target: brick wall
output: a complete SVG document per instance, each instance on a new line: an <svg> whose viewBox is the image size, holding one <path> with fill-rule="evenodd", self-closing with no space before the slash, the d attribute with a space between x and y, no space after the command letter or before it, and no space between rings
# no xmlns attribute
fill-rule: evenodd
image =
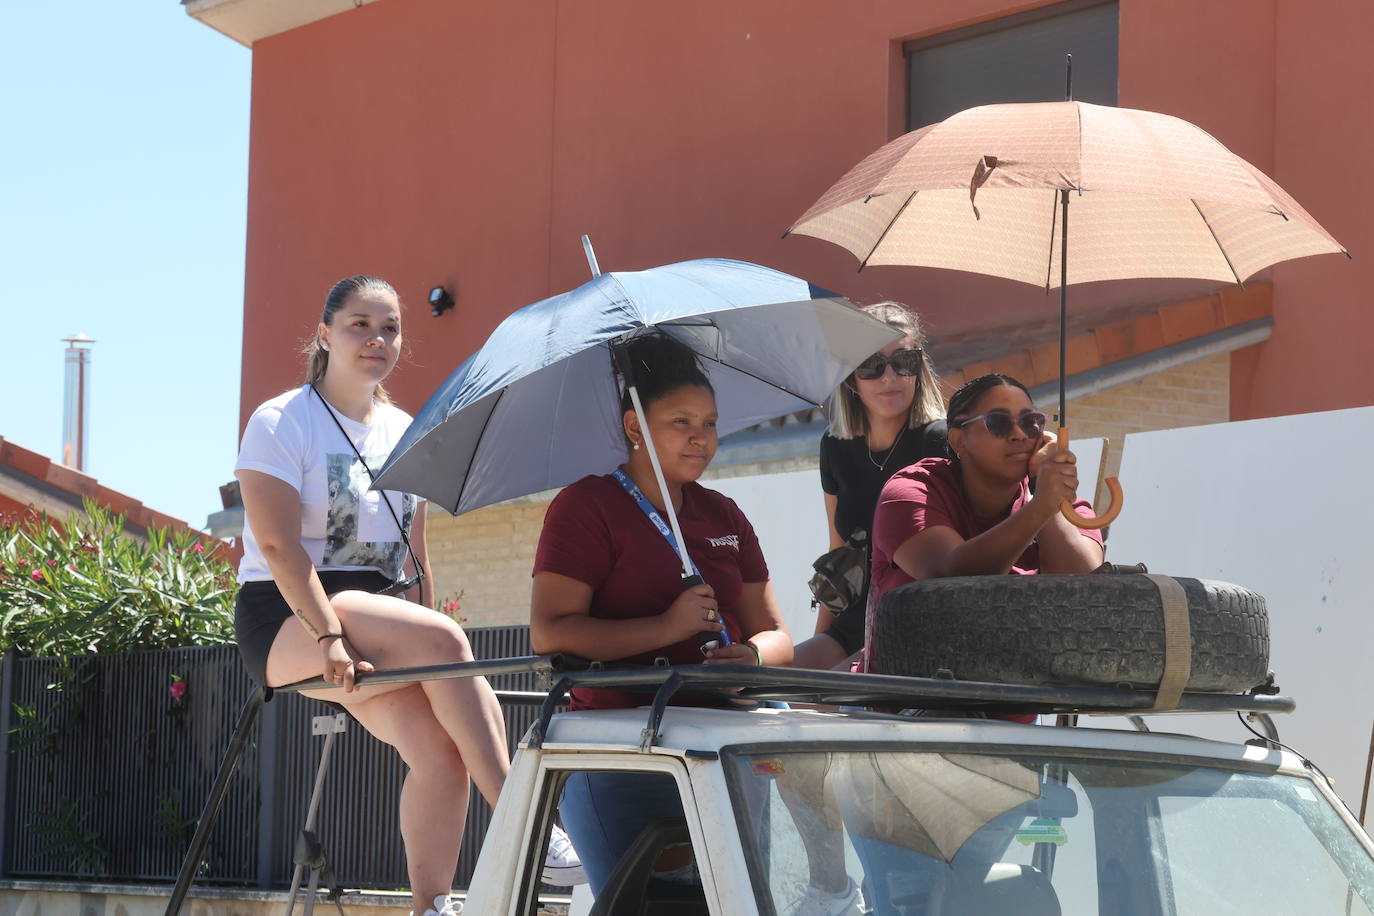
<svg viewBox="0 0 1374 916"><path fill-rule="evenodd" d="M437 597L450 598L462 592L460 615L468 618L467 626L527 625L534 553L542 523L552 494L542 494L537 498L524 498L494 505L455 517L433 507L427 512L426 536Z"/></svg>
<svg viewBox="0 0 1374 916"><path fill-rule="evenodd" d="M552 494L541 494L477 510L456 518L431 507L426 529L436 594L443 599L463 591L461 615L467 617L469 627L527 624L534 553L542 522ZM1228 420L1230 359L1226 354L1208 358L1071 402L1069 415L1073 437L1080 439L1107 436L1111 441L1103 466L1103 477L1118 473L1123 439L1127 433L1224 422ZM813 455L786 460L712 468L703 480L816 468L818 459ZM1041 404L1048 414L1054 412L1054 404Z"/></svg>
<svg viewBox="0 0 1374 916"><path fill-rule="evenodd" d="M1102 478L1119 473L1124 437L1129 433L1228 422L1230 399L1230 354L1220 354L1070 402L1068 409L1069 426L1073 439L1086 439L1105 436L1111 440L1102 465ZM1037 405L1049 415L1058 408L1054 402ZM1090 493L1088 486L1080 487L1080 494ZM1104 489L1098 495L1101 500L1107 496Z"/></svg>

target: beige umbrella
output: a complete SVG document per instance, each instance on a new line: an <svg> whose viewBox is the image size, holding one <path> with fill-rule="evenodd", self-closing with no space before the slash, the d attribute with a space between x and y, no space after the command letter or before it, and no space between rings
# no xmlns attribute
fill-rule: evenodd
<svg viewBox="0 0 1374 916"><path fill-rule="evenodd" d="M902 136L871 154L836 183L788 231L831 241L851 251L861 264L927 266L987 274L1061 290L1060 442L1068 447L1064 404L1062 343L1066 284L1138 278L1193 278L1239 283L1275 262L1314 254L1347 252L1282 188L1198 127L1177 118L1153 112L1068 102L978 106ZM1092 526L1107 524L1120 510L1120 487L1109 478L1114 503ZM1085 521L1066 507L1065 516L1076 523Z"/></svg>
<svg viewBox="0 0 1374 916"><path fill-rule="evenodd" d="M834 756L830 772L844 823L849 833L909 849L940 861L950 861L970 837L996 817L1041 795L1038 771L1009 758L967 754L902 753L841 753Z"/></svg>

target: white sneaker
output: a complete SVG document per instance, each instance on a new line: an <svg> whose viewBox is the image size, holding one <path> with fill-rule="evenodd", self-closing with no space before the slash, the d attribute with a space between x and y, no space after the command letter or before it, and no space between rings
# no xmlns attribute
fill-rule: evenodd
<svg viewBox="0 0 1374 916"><path fill-rule="evenodd" d="M563 887L570 887L587 883L588 879L578 855L566 833L556 824L552 826L550 839L541 874L545 884Z"/></svg>
<svg viewBox="0 0 1374 916"><path fill-rule="evenodd" d="M433 908L427 908L422 916L460 916L463 910L463 903L446 894L434 897ZM411 916L415 916L412 910Z"/></svg>
<svg viewBox="0 0 1374 916"><path fill-rule="evenodd" d="M859 916L866 913L859 889L853 880L849 879L847 888L838 894L833 895L828 891L816 888L808 883L802 889L803 895L794 908L788 911L788 916Z"/></svg>

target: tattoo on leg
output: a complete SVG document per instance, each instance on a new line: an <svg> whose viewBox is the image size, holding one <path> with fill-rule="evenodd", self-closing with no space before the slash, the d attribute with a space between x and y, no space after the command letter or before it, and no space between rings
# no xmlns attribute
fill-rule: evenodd
<svg viewBox="0 0 1374 916"><path fill-rule="evenodd" d="M293 614L298 618L311 634L317 637L320 635L320 631L310 622L301 609L293 609Z"/></svg>

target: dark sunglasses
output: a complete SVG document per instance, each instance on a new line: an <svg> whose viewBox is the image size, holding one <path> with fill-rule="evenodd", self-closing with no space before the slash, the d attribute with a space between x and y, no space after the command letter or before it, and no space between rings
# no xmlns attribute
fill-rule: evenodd
<svg viewBox="0 0 1374 916"><path fill-rule="evenodd" d="M1017 425L1029 438L1038 438L1044 433L1048 417L1043 413L1036 411L1025 411L1014 421L1008 412L997 411L956 421L951 426L961 429L976 420L982 420L989 434L998 439L1006 439Z"/></svg>
<svg viewBox="0 0 1374 916"><path fill-rule="evenodd" d="M889 356L877 353L860 363L854 373L857 379L874 380L884 375L889 364L898 376L908 377L917 375L923 363L923 349L906 348L897 350Z"/></svg>

